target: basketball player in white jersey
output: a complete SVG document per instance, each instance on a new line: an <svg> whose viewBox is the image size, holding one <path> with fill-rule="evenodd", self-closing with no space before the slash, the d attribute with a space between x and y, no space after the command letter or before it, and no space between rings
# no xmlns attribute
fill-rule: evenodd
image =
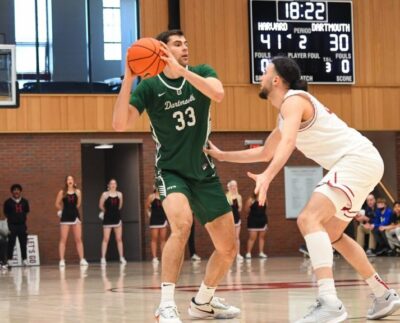
<svg viewBox="0 0 400 323"><path fill-rule="evenodd" d="M329 171L315 189L309 201L299 215L297 222L308 248L312 265L318 281L318 296L315 304L308 313L297 323L319 322L343 322L348 316L345 308L337 296L332 273L333 257L332 246L344 257L365 280L372 290L375 298L367 314L367 319L379 319L390 315L400 308L400 298L395 290L389 288L376 272L369 262L363 249L352 239L342 232L360 209L366 197L378 183L383 175L384 167L382 159L375 147L367 138L348 126L314 97L307 92L307 82L300 80L301 72L296 62L286 57L276 57L271 62L262 78L260 97L269 100L279 111L278 124L267 139L264 146L248 150L227 152L220 150L210 142L210 149L204 150L210 155L221 161L245 163L254 162L271 162L262 174L247 173L256 183L255 193L259 195L259 201L261 205L265 203L269 185L287 161L295 148Z"/></svg>

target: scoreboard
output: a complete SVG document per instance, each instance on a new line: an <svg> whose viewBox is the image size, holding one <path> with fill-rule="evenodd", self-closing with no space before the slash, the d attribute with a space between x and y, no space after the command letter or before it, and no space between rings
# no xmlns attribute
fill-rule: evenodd
<svg viewBox="0 0 400 323"><path fill-rule="evenodd" d="M252 84L260 83L262 74L273 57L281 55L297 60L302 72L302 78L310 83L325 84L354 84L355 80L354 75L353 17L352 0L328 0L324 1L314 0L250 0L251 77Z"/></svg>

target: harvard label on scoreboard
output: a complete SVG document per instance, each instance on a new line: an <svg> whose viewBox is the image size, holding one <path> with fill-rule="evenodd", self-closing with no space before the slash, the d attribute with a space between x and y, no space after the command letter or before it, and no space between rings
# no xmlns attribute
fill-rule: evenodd
<svg viewBox="0 0 400 323"><path fill-rule="evenodd" d="M352 0L330 0L326 1L308 0L293 1L283 0L250 0L251 76L253 84L260 83L262 75L272 57L282 55L295 59L298 63L302 71L302 78L310 83L335 84L354 84L354 64L353 41Z"/></svg>

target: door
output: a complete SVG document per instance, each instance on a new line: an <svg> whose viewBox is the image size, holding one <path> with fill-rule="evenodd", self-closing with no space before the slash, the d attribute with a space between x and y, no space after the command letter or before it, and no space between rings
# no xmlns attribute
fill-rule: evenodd
<svg viewBox="0 0 400 323"><path fill-rule="evenodd" d="M103 234L102 223L98 217L99 211L98 203L102 192L106 191L108 181L112 178L116 178L118 185L118 190L122 192L124 197L124 203L121 212L123 227L123 231L124 253L127 260L141 260L141 248L140 203L139 144L121 143L113 144L113 149L95 149L96 144L82 143L82 178L83 198L82 202L83 214L83 235L85 252L85 256L88 261L99 261L101 253L101 246ZM107 257L108 261L118 260L119 257L115 241L114 235L112 232L108 246Z"/></svg>

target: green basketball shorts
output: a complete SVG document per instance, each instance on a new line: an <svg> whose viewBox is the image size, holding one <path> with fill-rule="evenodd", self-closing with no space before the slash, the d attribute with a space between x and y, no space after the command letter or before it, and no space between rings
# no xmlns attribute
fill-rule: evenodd
<svg viewBox="0 0 400 323"><path fill-rule="evenodd" d="M232 211L231 207L228 202L223 190L218 176L210 177L199 180L188 179L169 171L159 171L156 180L156 185L160 194L161 201L169 194L174 193L182 193L188 198L192 211L202 225L204 225L227 213Z"/></svg>

